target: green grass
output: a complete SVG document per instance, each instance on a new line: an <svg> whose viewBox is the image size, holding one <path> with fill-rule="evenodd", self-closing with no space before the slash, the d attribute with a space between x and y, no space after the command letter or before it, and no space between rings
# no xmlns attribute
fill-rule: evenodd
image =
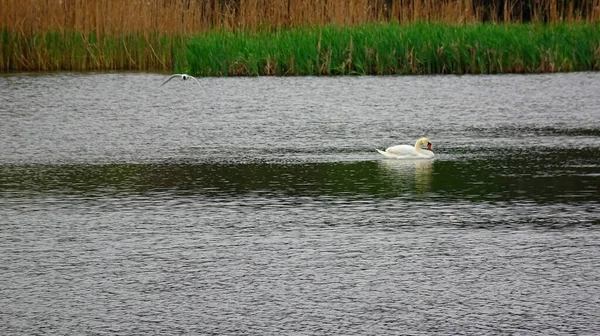
<svg viewBox="0 0 600 336"><path fill-rule="evenodd" d="M93 33L86 36L76 32L48 32L44 34L19 34L3 29L0 34L0 71L27 70L139 70L185 72L199 76L249 76L360 75L528 73L600 70L600 23L547 24L488 24L454 25L419 23L409 25L387 24L373 24L354 27L322 26L273 31L246 32L214 31L192 36L139 35L111 36Z"/></svg>

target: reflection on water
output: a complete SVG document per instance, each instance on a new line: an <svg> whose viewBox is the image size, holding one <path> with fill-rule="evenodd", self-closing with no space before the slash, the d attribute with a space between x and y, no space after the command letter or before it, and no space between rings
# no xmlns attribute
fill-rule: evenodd
<svg viewBox="0 0 600 336"><path fill-rule="evenodd" d="M431 190L432 174L433 160L398 160L386 159L378 162L388 183L395 188L407 190L413 190L418 194L423 194Z"/></svg>
<svg viewBox="0 0 600 336"><path fill-rule="evenodd" d="M393 334L599 334L600 232L600 121L600 95L588 88L600 87L599 73L524 76L347 77L325 78L199 78L206 92L198 96L196 86L179 81L160 89L164 76L149 74L57 74L34 75L0 75L0 335L68 334L148 335L203 334L215 335L266 334L388 335ZM420 136L430 137L436 151L435 160L385 160L373 148L399 143L412 143Z"/></svg>

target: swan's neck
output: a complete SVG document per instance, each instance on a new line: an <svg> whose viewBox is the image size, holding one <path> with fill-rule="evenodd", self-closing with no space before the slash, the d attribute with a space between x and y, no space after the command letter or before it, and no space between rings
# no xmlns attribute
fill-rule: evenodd
<svg viewBox="0 0 600 336"><path fill-rule="evenodd" d="M423 143L420 141L418 141L415 145L415 150L419 153L425 156L426 157L433 157L434 153L430 150L422 148Z"/></svg>
<svg viewBox="0 0 600 336"><path fill-rule="evenodd" d="M426 151L424 150L423 150L421 141L418 141L416 142L414 147L417 152L421 152L422 153Z"/></svg>

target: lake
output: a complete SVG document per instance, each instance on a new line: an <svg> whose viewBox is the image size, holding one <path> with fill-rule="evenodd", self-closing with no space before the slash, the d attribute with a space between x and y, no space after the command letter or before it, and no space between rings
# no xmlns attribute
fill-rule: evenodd
<svg viewBox="0 0 600 336"><path fill-rule="evenodd" d="M203 90L193 81L173 80L160 88L166 74L101 73L2 74L0 78L0 335L82 334L105 335L266 335L600 334L600 73L529 75L384 77L198 78ZM436 155L432 160L388 160L374 150L400 144L412 145L421 137L429 137Z"/></svg>

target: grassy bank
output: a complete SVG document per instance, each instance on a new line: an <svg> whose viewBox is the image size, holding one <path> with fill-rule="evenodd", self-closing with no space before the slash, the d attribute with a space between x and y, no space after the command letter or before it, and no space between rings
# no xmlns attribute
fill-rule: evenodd
<svg viewBox="0 0 600 336"><path fill-rule="evenodd" d="M122 34L113 35L67 31L26 34L5 29L1 31L0 71L31 70L137 70L185 72L202 76L308 75L346 75L350 74L371 75L408 74L526 73L600 70L600 23L544 24L479 24L457 25L416 23L410 25L388 24L370 24L352 27L330 26L272 30L266 29L254 32L221 30L192 35Z"/></svg>

